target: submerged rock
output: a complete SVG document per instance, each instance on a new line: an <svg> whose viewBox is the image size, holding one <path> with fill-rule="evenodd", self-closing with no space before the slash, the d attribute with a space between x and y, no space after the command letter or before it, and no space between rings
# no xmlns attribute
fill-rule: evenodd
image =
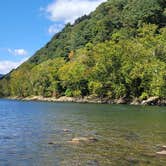
<svg viewBox="0 0 166 166"><path fill-rule="evenodd" d="M48 142L49 145L55 145L57 143L55 142Z"/></svg>
<svg viewBox="0 0 166 166"><path fill-rule="evenodd" d="M69 129L64 129L61 131L66 132L71 132L71 130Z"/></svg>
<svg viewBox="0 0 166 166"><path fill-rule="evenodd" d="M129 162L131 165L138 164L139 162L140 161L136 158L132 157L129 157L124 159Z"/></svg>
<svg viewBox="0 0 166 166"><path fill-rule="evenodd" d="M92 137L76 137L74 138L70 141L67 142L72 143L77 143L86 142L84 143L89 142L94 142L98 141L96 138Z"/></svg>
<svg viewBox="0 0 166 166"><path fill-rule="evenodd" d="M90 160L92 161L88 161L86 165L89 166L99 166L99 164L100 166L99 161L95 160Z"/></svg>
<svg viewBox="0 0 166 166"><path fill-rule="evenodd" d="M166 156L166 150L162 150L162 151L156 153L157 155L161 155Z"/></svg>
<svg viewBox="0 0 166 166"><path fill-rule="evenodd" d="M161 149L166 150L166 146L165 145L161 147L163 148Z"/></svg>
<svg viewBox="0 0 166 166"><path fill-rule="evenodd" d="M90 137L89 139L90 141L94 141L95 142L99 140L93 137Z"/></svg>

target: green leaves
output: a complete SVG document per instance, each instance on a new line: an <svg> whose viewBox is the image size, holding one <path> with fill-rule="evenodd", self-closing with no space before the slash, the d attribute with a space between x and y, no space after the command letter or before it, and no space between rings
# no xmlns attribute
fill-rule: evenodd
<svg viewBox="0 0 166 166"><path fill-rule="evenodd" d="M5 96L14 95L24 97L31 95L41 95L47 97L58 97L62 95L80 97L80 96L93 95L100 97L118 98L123 97L139 97L143 99L150 96L166 97L166 30L165 26L166 14L166 5L165 0L110 0L102 4L93 12L90 15L79 18L73 25L67 24L61 32L55 35L49 43L39 51L29 60L0 81L0 96Z"/></svg>

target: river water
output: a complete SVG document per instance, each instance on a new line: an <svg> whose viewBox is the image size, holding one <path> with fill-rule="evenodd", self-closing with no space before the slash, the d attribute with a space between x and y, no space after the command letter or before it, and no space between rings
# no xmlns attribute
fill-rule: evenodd
<svg viewBox="0 0 166 166"><path fill-rule="evenodd" d="M166 107L158 107L118 105L83 104L65 103L33 102L29 102L6 100L0 100L0 166L110 166L136 165L165 166L166 164L166 157L157 156L156 153L162 145L166 145ZM77 144L68 143L73 137L94 137L99 141L93 142L84 142ZM70 132L64 132L63 129L68 129ZM50 142L54 142L54 144L49 144Z"/></svg>

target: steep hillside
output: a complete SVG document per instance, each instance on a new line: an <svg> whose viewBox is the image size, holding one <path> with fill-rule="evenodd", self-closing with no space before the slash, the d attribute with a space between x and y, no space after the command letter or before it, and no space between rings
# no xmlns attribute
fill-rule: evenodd
<svg viewBox="0 0 166 166"><path fill-rule="evenodd" d="M166 9L166 0L111 0L102 4L93 12L89 15L77 19L73 25L67 24L61 32L55 35L49 43L48 43L26 62L17 69L8 74L0 82L0 96L17 96L24 97L34 95L49 97L58 97L63 95L76 97L93 96L100 98L116 99L120 98L135 99L133 98L145 99L151 96L158 96L161 98L166 98Z"/></svg>
<svg viewBox="0 0 166 166"><path fill-rule="evenodd" d="M39 50L27 63L38 64L48 59L53 58L60 56L63 57L68 58L68 54L72 51L85 46L89 42L94 44L98 43L103 42L110 39L112 33L118 30L123 27L126 28L136 28L140 26L144 23L149 23L156 24L160 27L166 26L165 19L166 15L165 6L166 1L164 0L110 0L107 2L102 4L93 12L87 16L83 16L75 21L74 25L68 24L65 27L62 31L54 36L51 41L46 44L46 46Z"/></svg>

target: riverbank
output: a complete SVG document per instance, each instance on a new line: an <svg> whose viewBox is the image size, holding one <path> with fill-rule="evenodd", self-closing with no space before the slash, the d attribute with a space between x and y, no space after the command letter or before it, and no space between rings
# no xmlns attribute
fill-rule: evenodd
<svg viewBox="0 0 166 166"><path fill-rule="evenodd" d="M55 102L66 102L83 103L87 103L104 104L122 104L139 105L153 105L162 106L166 106L166 99L161 99L158 97L151 97L145 100L141 100L136 98L132 100L130 99L123 98L117 99L100 98L96 98L91 96L87 96L82 98L68 97L64 96L57 98L53 97L49 97L35 96L31 96L29 97L24 97L26 98L18 97L8 97L8 99L18 100L29 101L38 101Z"/></svg>

